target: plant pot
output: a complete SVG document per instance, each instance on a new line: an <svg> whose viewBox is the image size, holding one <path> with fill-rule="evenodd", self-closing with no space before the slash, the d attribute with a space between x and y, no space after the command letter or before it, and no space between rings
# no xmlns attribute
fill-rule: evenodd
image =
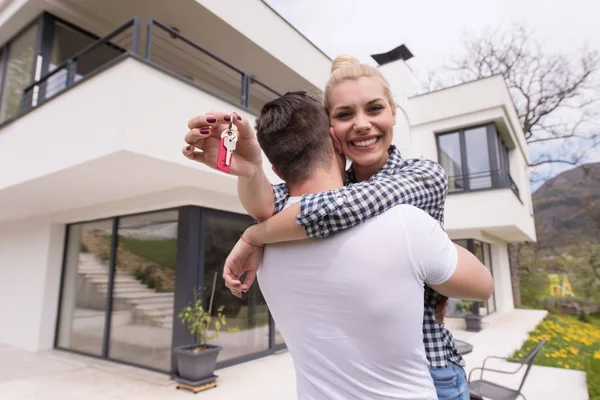
<svg viewBox="0 0 600 400"><path fill-rule="evenodd" d="M470 332L477 332L481 331L482 327L481 324L481 317L478 315L467 315L466 317L465 315L466 325L466 330Z"/></svg>
<svg viewBox="0 0 600 400"><path fill-rule="evenodd" d="M173 352L177 362L178 376L190 382L196 382L204 380L213 376L215 371L218 354L222 348L220 346L206 345L204 350L195 352L193 350L197 348L197 345L186 345L175 348Z"/></svg>

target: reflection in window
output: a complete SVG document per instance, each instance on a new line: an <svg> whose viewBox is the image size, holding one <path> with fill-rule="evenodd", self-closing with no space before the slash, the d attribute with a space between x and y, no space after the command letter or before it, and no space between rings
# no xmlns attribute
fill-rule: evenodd
<svg viewBox="0 0 600 400"><path fill-rule="evenodd" d="M109 353L109 358L116 359L169 371L171 367L171 349L174 306L175 272L177 256L177 243L178 211L168 211L164 212L119 218L117 262L113 291Z"/></svg>
<svg viewBox="0 0 600 400"><path fill-rule="evenodd" d="M249 219L213 214L206 217L204 230L205 240L204 262L205 266L203 296L204 303L207 307L215 278L217 283L212 311L215 316L219 306L224 306L224 313L227 319L227 327L240 329L236 332L220 331L218 339L211 342L223 347L217 360L222 361L269 349L269 314L266 302L263 297L258 284L254 284L241 300L236 297L227 289L221 276L223 265L228 254L250 223Z"/></svg>
<svg viewBox="0 0 600 400"><path fill-rule="evenodd" d="M109 274L109 263L112 226L112 219L98 222L78 224L69 226L67 249L62 287L60 317L57 343L59 347L71 349L91 354L101 355L103 342L107 293Z"/></svg>
<svg viewBox="0 0 600 400"><path fill-rule="evenodd" d="M487 133L486 126L464 131L465 139L465 143L467 159L467 168L469 180L469 187L471 190L491 187L492 184L491 179L490 155L488 150Z"/></svg>
<svg viewBox="0 0 600 400"><path fill-rule="evenodd" d="M462 173L462 165L459 135L457 132L452 134L447 134L439 136L439 162L446 172L448 176L449 191L460 190L464 189Z"/></svg>
<svg viewBox="0 0 600 400"><path fill-rule="evenodd" d="M2 103L0 107L0 123L12 118L18 116L27 105L23 105L23 90L32 82L37 32L38 30L36 23L26 30L10 43L7 63L5 73L4 86L2 89Z"/></svg>

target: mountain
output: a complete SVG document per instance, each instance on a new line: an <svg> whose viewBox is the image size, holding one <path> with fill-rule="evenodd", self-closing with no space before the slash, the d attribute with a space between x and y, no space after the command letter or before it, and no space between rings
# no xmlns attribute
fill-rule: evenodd
<svg viewBox="0 0 600 400"><path fill-rule="evenodd" d="M600 242L600 163L590 163L564 172L547 181L533 193L533 199L538 245L543 247L548 246L560 246L579 243L591 242Z"/></svg>

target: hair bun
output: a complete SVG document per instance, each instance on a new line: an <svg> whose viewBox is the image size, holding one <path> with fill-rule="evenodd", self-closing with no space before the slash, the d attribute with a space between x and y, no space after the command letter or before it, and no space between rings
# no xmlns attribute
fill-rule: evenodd
<svg viewBox="0 0 600 400"><path fill-rule="evenodd" d="M338 69L355 65L360 65L360 61L355 57L350 55L343 55L335 58L332 63L331 68L331 73L332 73Z"/></svg>

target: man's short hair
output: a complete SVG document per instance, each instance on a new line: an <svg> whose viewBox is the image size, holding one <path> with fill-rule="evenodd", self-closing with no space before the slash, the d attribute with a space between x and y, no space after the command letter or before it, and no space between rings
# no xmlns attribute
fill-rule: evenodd
<svg viewBox="0 0 600 400"><path fill-rule="evenodd" d="M270 162L277 170L282 179L288 183L301 183L310 177L315 165L328 166L333 152L333 148L329 134L330 125L328 115L320 102L306 92L301 91L289 92L278 98L265 104L256 123L256 129L258 141Z"/></svg>

